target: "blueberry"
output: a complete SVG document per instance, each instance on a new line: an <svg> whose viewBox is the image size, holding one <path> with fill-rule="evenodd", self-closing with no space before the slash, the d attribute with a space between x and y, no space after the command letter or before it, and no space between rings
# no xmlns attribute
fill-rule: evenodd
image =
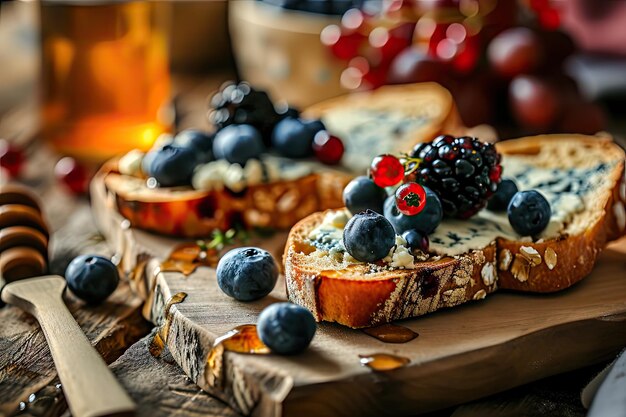
<svg viewBox="0 0 626 417"><path fill-rule="evenodd" d="M277 109L277 114L278 114L280 118L290 117L294 118L298 118L300 116L300 112L297 108L290 106L284 106L284 107Z"/></svg>
<svg viewBox="0 0 626 417"><path fill-rule="evenodd" d="M504 179L498 184L496 192L490 197L487 206L488 210L496 212L501 212L506 210L510 201L514 195L518 192L518 188L512 180L508 179Z"/></svg>
<svg viewBox="0 0 626 417"><path fill-rule="evenodd" d="M190 147L195 149L197 158L199 163L207 163L213 161L213 149L214 134L209 134L198 130L188 129L177 134L175 138L175 142L182 147Z"/></svg>
<svg viewBox="0 0 626 417"><path fill-rule="evenodd" d="M534 190L518 192L513 196L507 208L509 221L514 230L522 236L535 236L542 232L547 226L550 220L551 214L551 208L549 203L543 195Z"/></svg>
<svg viewBox="0 0 626 417"><path fill-rule="evenodd" d="M429 241L428 236L414 229L408 230L403 233L402 236L407 242L408 245L411 250L419 250L427 254L429 247Z"/></svg>
<svg viewBox="0 0 626 417"><path fill-rule="evenodd" d="M97 304L103 301L114 292L119 282L119 274L116 266L109 259L95 255L82 255L73 259L68 266L65 272L65 277L69 288L79 298L90 304Z"/></svg>
<svg viewBox="0 0 626 417"><path fill-rule="evenodd" d="M317 119L308 120L306 119L301 119L302 122L313 135L314 137L319 131L323 130L327 130L324 124L321 120Z"/></svg>
<svg viewBox="0 0 626 417"><path fill-rule="evenodd" d="M395 244L395 234L394 229L390 222L381 215L371 210L366 211L355 215L348 221L344 229L343 236L344 245L349 254L356 259L363 262L374 262L384 258Z"/></svg>
<svg viewBox="0 0 626 417"><path fill-rule="evenodd" d="M423 210L417 214L412 216L404 215L398 210L394 196L388 197L384 204L384 215L392 224L397 234L401 234L409 230L414 229L425 235L431 234L438 226L441 222L443 215L443 211L441 203L437 195L430 188L423 187L426 193L426 204Z"/></svg>
<svg viewBox="0 0 626 417"><path fill-rule="evenodd" d="M218 264L216 272L218 284L222 291L231 297L241 301L250 301L262 298L271 292L277 282L278 272L277 266L271 254L263 249L252 247L243 247L231 250L222 257Z"/></svg>
<svg viewBox="0 0 626 417"><path fill-rule="evenodd" d="M191 148L182 147L178 145L168 144L157 150L154 156L150 156L150 163L148 169L148 174L156 179L161 186L175 186L189 184L194 170L198 163L195 150Z"/></svg>
<svg viewBox="0 0 626 417"><path fill-rule="evenodd" d="M275 353L286 355L296 354L305 350L309 345L314 336L316 329L316 323L311 313L306 309L298 305L286 302L272 304L263 310L260 315L257 326L257 332L262 342L270 348Z"/></svg>
<svg viewBox="0 0 626 417"><path fill-rule="evenodd" d="M316 132L316 127L305 124L302 120L290 117L286 117L276 125L272 133L271 142L276 151L283 156L291 158L303 158L313 155L312 143Z"/></svg>
<svg viewBox="0 0 626 417"><path fill-rule="evenodd" d="M230 163L237 163L244 166L248 160L258 158L265 150L261 134L252 125L229 125L218 132L215 136L213 144L213 154L216 159L224 159Z"/></svg>
<svg viewBox="0 0 626 417"><path fill-rule="evenodd" d="M359 176L351 181L344 189L343 194L343 200L345 205L353 215L369 209L380 214L383 214L383 205L387 195L386 191L382 188L375 184L373 180L365 176Z"/></svg>

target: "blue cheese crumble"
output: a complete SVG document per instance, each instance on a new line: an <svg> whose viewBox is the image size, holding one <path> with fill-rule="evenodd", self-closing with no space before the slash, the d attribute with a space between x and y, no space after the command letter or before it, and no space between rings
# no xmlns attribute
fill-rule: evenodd
<svg viewBox="0 0 626 417"><path fill-rule="evenodd" d="M343 230L351 215L346 209L327 212L322 222L308 234L309 243L317 249L315 256L319 256L326 254L338 262L349 264L357 264L362 263L355 259L347 252L343 243ZM407 246L406 240L400 236L396 235L395 245L391 249L388 254L383 260L389 269L413 269L415 266L415 258Z"/></svg>
<svg viewBox="0 0 626 417"><path fill-rule="evenodd" d="M603 184L603 180L613 167L603 163L591 168L550 169L533 166L525 162L524 158L507 156L503 160L504 176L515 181L520 191L536 190L546 197L552 209L551 220L547 227L537 238L544 239L557 237L564 232L575 215L584 211L587 205L586 200ZM445 219L430 236L430 251L438 254L457 255L486 247L498 237L520 241L533 239L518 235L511 227L506 212L497 213L484 209L468 220Z"/></svg>

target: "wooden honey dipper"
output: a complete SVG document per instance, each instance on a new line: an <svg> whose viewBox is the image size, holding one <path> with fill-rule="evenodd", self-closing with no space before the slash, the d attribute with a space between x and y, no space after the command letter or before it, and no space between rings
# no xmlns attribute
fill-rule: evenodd
<svg viewBox="0 0 626 417"><path fill-rule="evenodd" d="M17 306L31 314L38 320L47 341L72 414L79 417L118 416L134 415L135 406L98 353L91 345L65 305L62 296L67 281L59 276L43 276L47 271L49 231L41 213L40 205L36 196L27 188L16 185L3 185L0 189L0 281L1 301Z"/></svg>
<svg viewBox="0 0 626 417"><path fill-rule="evenodd" d="M6 283L30 277L43 275L47 272L49 231L41 212L41 206L35 194L26 187L14 184L7 184L0 187L0 273L2 277L0 288Z"/></svg>

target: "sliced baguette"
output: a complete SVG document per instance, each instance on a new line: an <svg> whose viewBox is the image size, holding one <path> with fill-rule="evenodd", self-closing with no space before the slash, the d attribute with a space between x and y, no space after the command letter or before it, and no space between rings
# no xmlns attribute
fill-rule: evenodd
<svg viewBox="0 0 626 417"><path fill-rule="evenodd" d="M349 180L363 171L362 162L368 163L375 155L401 149L409 149L417 142L431 139L443 130L454 132L464 131L450 93L444 88L431 82L404 86L384 87L372 93L356 93L320 103L304 112L304 117L320 117L329 124L329 130L344 140L346 149L341 166L333 167L309 161L296 161L295 164L307 164L313 173L299 179L279 181L249 187L241 193L233 193L227 190L197 191L187 187L153 189L146 186L143 179L119 174L115 160L106 165L99 174L119 211L135 227L162 234L186 237L205 237L215 229L226 230L236 223L252 228L257 227L287 229L304 217L314 212L343 206L342 191ZM418 118L420 123L396 136L382 135L372 136L368 128L361 134L347 131L341 127L347 125L354 127L358 124L344 124L345 111L362 111L366 109L379 115L394 115L385 122L376 122L385 132L411 125L411 120Z"/></svg>
<svg viewBox="0 0 626 417"><path fill-rule="evenodd" d="M371 265L349 263L338 261L316 249L307 238L310 232L322 222L325 213L316 213L299 222L290 233L284 255L285 274L289 299L309 309L318 321L333 321L353 328L366 327L405 318L418 316L440 309L483 298L498 288L538 292L552 292L568 287L580 280L590 272L601 250L607 242L624 235L625 223L626 185L624 177L624 152L610 140L576 135L551 135L520 139L499 144L498 148L506 162L507 155L525 155L538 166L554 168L585 167L604 161L614 165L604 182L603 193L592 193L585 202L589 206L581 213L576 214L557 237L533 242L524 240L517 241L500 238L494 235L491 243L459 255L435 257L416 264L416 269L399 269L370 273ZM532 255L534 250L541 259L540 263Z"/></svg>

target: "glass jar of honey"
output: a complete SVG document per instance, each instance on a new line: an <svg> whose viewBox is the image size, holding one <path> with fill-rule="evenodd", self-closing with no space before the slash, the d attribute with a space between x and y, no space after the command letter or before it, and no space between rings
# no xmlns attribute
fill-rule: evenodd
<svg viewBox="0 0 626 417"><path fill-rule="evenodd" d="M41 117L43 138L61 153L89 161L99 161L135 148L148 149L160 134L169 130L172 119L170 104L170 80L168 56L168 2L154 1L40 0L42 45Z"/></svg>

